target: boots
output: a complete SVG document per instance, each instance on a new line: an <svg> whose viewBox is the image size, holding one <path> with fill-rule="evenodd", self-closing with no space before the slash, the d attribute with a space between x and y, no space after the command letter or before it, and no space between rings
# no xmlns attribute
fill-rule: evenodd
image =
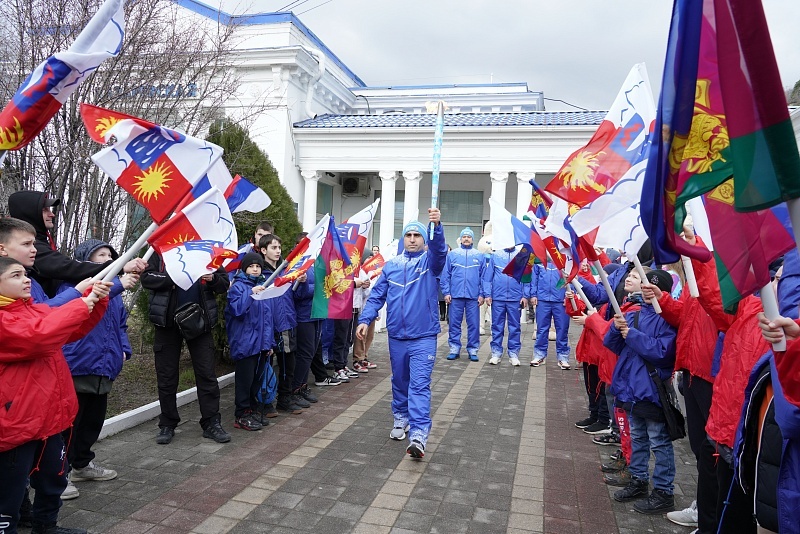
<svg viewBox="0 0 800 534"><path fill-rule="evenodd" d="M631 478L630 482L622 489L615 492L613 496L616 501L621 502L627 502L638 499L642 497L646 497L648 493L649 481Z"/></svg>
<svg viewBox="0 0 800 534"><path fill-rule="evenodd" d="M634 510L643 514L661 514L675 510L674 509L674 496L659 489L653 489L652 493L645 499L637 501L634 505Z"/></svg>

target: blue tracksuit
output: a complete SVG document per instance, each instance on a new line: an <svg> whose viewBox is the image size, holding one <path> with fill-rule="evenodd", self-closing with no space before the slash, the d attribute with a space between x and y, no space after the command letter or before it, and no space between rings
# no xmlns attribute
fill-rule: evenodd
<svg viewBox="0 0 800 534"><path fill-rule="evenodd" d="M431 375L436 355L436 336L440 331L438 311L438 278L444 267L447 251L441 224L435 227L433 239L428 243L428 251L410 253L405 251L387 262L359 317L359 324L368 325L377 317L379 311L387 301L387 327L389 338L389 350L392 369L392 407L395 428L410 425L409 440L426 444L431 425L430 410L430 389Z"/></svg>
<svg viewBox="0 0 800 534"><path fill-rule="evenodd" d="M558 288L557 286L562 277L560 270L554 267L545 267L541 265L534 265L532 280L532 296L537 298L536 312L537 334L534 350L534 358L542 359L546 358L548 347L548 333L552 320L555 324L557 338L556 349L558 360L568 362L570 350L568 338L569 320L564 307L565 287Z"/></svg>
<svg viewBox="0 0 800 534"><path fill-rule="evenodd" d="M503 350L502 341L506 323L508 321L508 353L510 358L518 358L521 347L520 312L520 299L530 297L530 284L523 284L502 272L506 266L516 254L516 249L505 249L493 252L483 278L483 294L492 299L492 334L491 349L492 357L502 358Z"/></svg>
<svg viewBox="0 0 800 534"><path fill-rule="evenodd" d="M485 262L482 254L471 246L461 245L459 249L454 250L448 254L440 282L442 295L451 295L451 301L449 311L449 342L450 354L459 355L461 347L461 328L463 317L466 312L467 330L467 351L470 356L476 356L480 342L479 320L480 316L478 297L483 297L481 282L485 269Z"/></svg>

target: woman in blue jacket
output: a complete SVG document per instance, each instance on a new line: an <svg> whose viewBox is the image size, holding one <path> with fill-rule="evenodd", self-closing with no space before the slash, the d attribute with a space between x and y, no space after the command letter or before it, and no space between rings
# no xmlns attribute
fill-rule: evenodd
<svg viewBox="0 0 800 534"><path fill-rule="evenodd" d="M673 446L668 433L655 379L665 381L670 380L674 370L676 330L654 311L651 305L644 302L640 292L634 291L640 283L639 274L634 270L627 277L624 289L632 291L628 299L641 301L641 311L627 313L624 317L616 315L604 341L604 345L619 356L612 378L611 391L615 397L617 406L625 410L628 414L632 446L630 466L631 480L626 487L614 493L614 499L622 503L642 498L634 504L634 510L646 514L658 514L674 510L674 486L675 466ZM664 270L654 270L647 273L647 281L665 292L670 292L672 288L672 277ZM649 495L649 481L648 464L651 450L655 457L655 465L652 478L654 489ZM654 370L657 376L651 377L648 365Z"/></svg>
<svg viewBox="0 0 800 534"><path fill-rule="evenodd" d="M256 300L251 297L264 290L262 271L264 263L260 255L251 252L245 255L228 293L226 306L224 311L227 336L231 351L231 357L235 364L235 428L252 431L260 430L269 423L256 413L258 404L257 395L271 350L274 344L273 319L269 300Z"/></svg>

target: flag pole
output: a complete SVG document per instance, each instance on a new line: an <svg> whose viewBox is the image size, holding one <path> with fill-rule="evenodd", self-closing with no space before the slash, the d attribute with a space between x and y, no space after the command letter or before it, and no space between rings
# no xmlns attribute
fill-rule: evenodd
<svg viewBox="0 0 800 534"><path fill-rule="evenodd" d="M569 285L566 280L566 274L562 271L559 273L561 274L561 278L564 282L564 285L567 286ZM573 308L577 310L577 304L575 300L574 296L570 298L571 303L573 307Z"/></svg>
<svg viewBox="0 0 800 534"><path fill-rule="evenodd" d="M107 282L112 281L117 275L123 266L132 259L135 254L143 247L149 237L154 233L158 226L154 221L143 233L137 240L124 254L119 257L117 261L107 268L108 272L102 277L102 281Z"/></svg>
<svg viewBox="0 0 800 534"><path fill-rule="evenodd" d="M593 312L596 312L596 310L588 299L583 290L581 285L575 279L571 283L575 290L578 294L581 299L587 307L587 309Z"/></svg>
<svg viewBox="0 0 800 534"><path fill-rule="evenodd" d="M777 299L771 282L770 282L760 289L760 295L765 315L768 320L772 321L781 315L780 314ZM773 352L786 351L786 340L785 336L779 341L772 344L772 348Z"/></svg>
<svg viewBox="0 0 800 534"><path fill-rule="evenodd" d="M592 263L597 270L607 294L609 299L609 302L613 309L616 315L622 316L622 313L613 290L610 285L608 279L608 275L602 267L599 260L594 260Z"/></svg>
<svg viewBox="0 0 800 534"><path fill-rule="evenodd" d="M699 287L698 289L695 273L691 261L691 259L685 256L681 256L681 260L684 271L686 281L691 297L698 298L699 296Z"/></svg>
<svg viewBox="0 0 800 534"><path fill-rule="evenodd" d="M441 152L443 139L444 117L444 101L438 101L437 114L434 142L433 167L432 171L431 204L431 208L438 208L439 184L440 168ZM429 240L433 240L434 228L433 223L429 223Z"/></svg>
<svg viewBox="0 0 800 534"><path fill-rule="evenodd" d="M637 254L633 254L633 260L636 270L640 277L642 284L647 282L646 274L643 269L642 265L639 259ZM661 315L662 310L658 301L655 297L648 302L653 306L655 312Z"/></svg>

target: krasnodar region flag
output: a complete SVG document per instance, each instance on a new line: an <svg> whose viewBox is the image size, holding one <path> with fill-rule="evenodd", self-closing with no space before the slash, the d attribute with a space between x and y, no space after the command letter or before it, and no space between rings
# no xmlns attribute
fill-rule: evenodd
<svg viewBox="0 0 800 534"><path fill-rule="evenodd" d="M156 125L148 127L135 120L125 119L112 126L105 134L105 139L114 143L92 156L92 160L121 187L134 197L149 213L156 223L161 224L171 215L182 200L223 154L223 149L213 143Z"/></svg>
<svg viewBox="0 0 800 534"><path fill-rule="evenodd" d="M324 243L314 264L315 276L315 288L311 314L312 318L348 319L352 317L353 311L352 291L353 287L353 271L359 268L359 263L353 263L342 239L340 231L335 225L335 219L331 217L329 223L329 228ZM349 301L347 296L349 288Z"/></svg>
<svg viewBox="0 0 800 534"><path fill-rule="evenodd" d="M203 275L212 273L222 266L224 260L237 257L238 240L233 218L222 193L214 188L194 201L157 229L148 240L150 244L162 258L167 272L174 283L186 291Z"/></svg>
<svg viewBox="0 0 800 534"><path fill-rule="evenodd" d="M119 55L123 43L125 24L123 0L106 0L67 50L55 53L35 68L26 79L0 114L0 150L16 150L25 146L38 135L83 80L94 72L105 59Z"/></svg>
<svg viewBox="0 0 800 534"><path fill-rule="evenodd" d="M638 202L640 187L633 193L625 195L622 190L629 188L645 165L650 133L653 129L656 116L655 106L645 66L642 62L632 68L606 116L587 145L572 154L545 188L549 193L581 208L592 204L593 219L601 221ZM574 228L578 235L583 235L592 229ZM624 195L631 199L620 200ZM607 196L616 190L616 195Z"/></svg>
<svg viewBox="0 0 800 534"><path fill-rule="evenodd" d="M278 297L290 289L294 281L313 267L317 257L325 241L328 232L329 224L331 218L329 214L325 214L311 232L298 243L285 259L287 263L282 275L276 277L272 284L262 292L251 296L257 300L261 300Z"/></svg>

